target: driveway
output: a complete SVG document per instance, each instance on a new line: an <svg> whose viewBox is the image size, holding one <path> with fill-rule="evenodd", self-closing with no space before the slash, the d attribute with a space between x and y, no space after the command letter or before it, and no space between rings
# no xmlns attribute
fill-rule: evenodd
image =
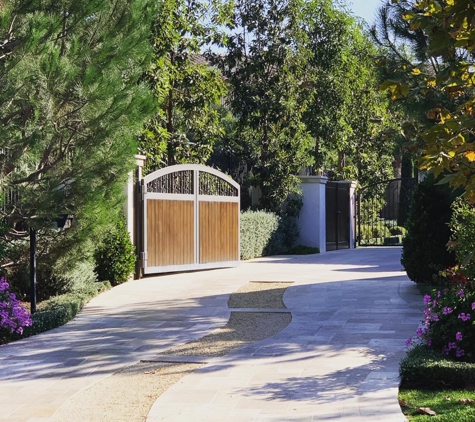
<svg viewBox="0 0 475 422"><path fill-rule="evenodd" d="M165 421L237 421L241 422L288 421L405 421L397 403L398 363L404 355L405 339L413 335L421 318L421 298L399 264L401 249L394 247L337 251L320 255L275 257L244 262L238 268L151 277L119 286L92 300L75 320L56 330L0 347L0 421L19 422L45 422L73 395L124 367L205 335L226 323L230 315L227 302L231 294L250 281L293 281L284 294L285 305L292 314L292 321L284 330L269 339L254 343L220 358L207 359L208 364L184 378L159 397L149 413L148 422Z"/></svg>

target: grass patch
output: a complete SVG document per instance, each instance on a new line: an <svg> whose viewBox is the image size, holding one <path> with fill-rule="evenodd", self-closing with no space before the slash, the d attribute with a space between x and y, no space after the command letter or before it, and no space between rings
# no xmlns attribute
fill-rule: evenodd
<svg viewBox="0 0 475 422"><path fill-rule="evenodd" d="M468 399L475 400L475 395L474 391L462 390L424 390L402 389L399 394L399 401L404 414L409 417L410 422L424 422L428 421L437 422L471 422L475 421L475 405L463 404L458 401ZM418 409L421 408L429 408L438 414L435 416L423 415Z"/></svg>

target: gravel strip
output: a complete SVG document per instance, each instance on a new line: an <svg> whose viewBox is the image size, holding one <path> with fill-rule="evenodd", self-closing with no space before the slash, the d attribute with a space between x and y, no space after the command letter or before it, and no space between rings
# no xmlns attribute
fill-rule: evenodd
<svg viewBox="0 0 475 422"><path fill-rule="evenodd" d="M283 299L284 291L290 286L290 282L249 282L231 295L228 301L228 308L286 308Z"/></svg>
<svg viewBox="0 0 475 422"><path fill-rule="evenodd" d="M290 324L292 318L290 313L269 313L261 312L257 313L249 312L232 312L228 323L223 327L198 340L187 343L163 352L164 355L193 356L219 357L253 342L262 340L270 337L276 334Z"/></svg>
<svg viewBox="0 0 475 422"><path fill-rule="evenodd" d="M80 392L69 399L51 418L49 422L142 422L146 421L150 408L159 396L183 377L205 365L201 364L178 364L142 362L131 366L126 367L107 378Z"/></svg>
<svg viewBox="0 0 475 422"><path fill-rule="evenodd" d="M78 393L65 402L49 421L54 422L141 422L146 421L149 410L159 396L183 377L204 365L191 363L170 363L146 361L124 368L109 377ZM290 312L272 312L272 310L286 310L282 297L289 283L279 282L250 282L231 295L228 304L229 308L239 308L239 312L231 312L230 318L225 326L198 340L165 351L160 355L217 357L225 355L250 343L268 338L276 334L290 324L292 317ZM244 308L248 308L251 312L246 312Z"/></svg>

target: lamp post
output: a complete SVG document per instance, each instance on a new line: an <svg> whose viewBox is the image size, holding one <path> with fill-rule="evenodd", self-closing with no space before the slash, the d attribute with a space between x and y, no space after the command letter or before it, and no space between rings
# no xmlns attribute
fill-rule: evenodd
<svg viewBox="0 0 475 422"><path fill-rule="evenodd" d="M36 229L30 227L29 233L30 235L30 311L33 315L36 311L36 305L37 301L36 294L37 274L36 255ZM67 229L71 227L74 216L69 214L61 215L53 220L53 228L59 231Z"/></svg>
<svg viewBox="0 0 475 422"><path fill-rule="evenodd" d="M31 307L30 311L33 315L36 311L36 252L36 231L34 228L30 228L29 233L30 231L30 301Z"/></svg>

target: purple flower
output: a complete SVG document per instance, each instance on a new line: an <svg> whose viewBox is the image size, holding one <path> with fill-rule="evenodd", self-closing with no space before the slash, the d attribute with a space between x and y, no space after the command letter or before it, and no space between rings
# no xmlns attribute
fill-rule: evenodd
<svg viewBox="0 0 475 422"><path fill-rule="evenodd" d="M455 342L449 342L448 344L448 348L449 350L453 349L457 349L457 346Z"/></svg>
<svg viewBox="0 0 475 422"><path fill-rule="evenodd" d="M427 340L427 346L431 347L432 345L432 339L430 338L428 339Z"/></svg>
<svg viewBox="0 0 475 422"><path fill-rule="evenodd" d="M24 309L19 300L17 300L15 295L9 291L9 286L4 277L0 281L0 331L6 331L10 333L14 333L23 334L23 327L32 325L32 321L28 312Z"/></svg>
<svg viewBox="0 0 475 422"><path fill-rule="evenodd" d="M406 347L407 347L411 344L412 340L412 338L408 338L405 343Z"/></svg>
<svg viewBox="0 0 475 422"><path fill-rule="evenodd" d="M462 341L463 337L461 332L457 332L456 335L456 340L458 341Z"/></svg>
<svg viewBox="0 0 475 422"><path fill-rule="evenodd" d="M467 313L468 314L462 313L457 317L463 321L467 321L471 319L471 315Z"/></svg>
<svg viewBox="0 0 475 422"><path fill-rule="evenodd" d="M439 316L436 314L435 313L432 317L432 319L434 322L438 322L439 320Z"/></svg>
<svg viewBox="0 0 475 422"><path fill-rule="evenodd" d="M426 294L423 299L424 300L424 304L427 305L432 301L432 300L431 296Z"/></svg>
<svg viewBox="0 0 475 422"><path fill-rule="evenodd" d="M464 356L465 354L465 353L464 349L457 349L456 352L456 357L459 358Z"/></svg>
<svg viewBox="0 0 475 422"><path fill-rule="evenodd" d="M475 310L475 302L473 302L471 306L472 310Z"/></svg>
<svg viewBox="0 0 475 422"><path fill-rule="evenodd" d="M451 307L444 307L443 310L443 314L446 315L451 314L453 311Z"/></svg>
<svg viewBox="0 0 475 422"><path fill-rule="evenodd" d="M422 336L424 332L422 328L420 327L419 327L416 332L416 334L419 338L420 337Z"/></svg>
<svg viewBox="0 0 475 422"><path fill-rule="evenodd" d="M463 298L465 297L465 293L464 293L463 289L459 289L461 290L456 291L456 296L460 296L458 297Z"/></svg>
<svg viewBox="0 0 475 422"><path fill-rule="evenodd" d="M437 298L440 298L441 297L441 293L439 290L437 293Z"/></svg>

